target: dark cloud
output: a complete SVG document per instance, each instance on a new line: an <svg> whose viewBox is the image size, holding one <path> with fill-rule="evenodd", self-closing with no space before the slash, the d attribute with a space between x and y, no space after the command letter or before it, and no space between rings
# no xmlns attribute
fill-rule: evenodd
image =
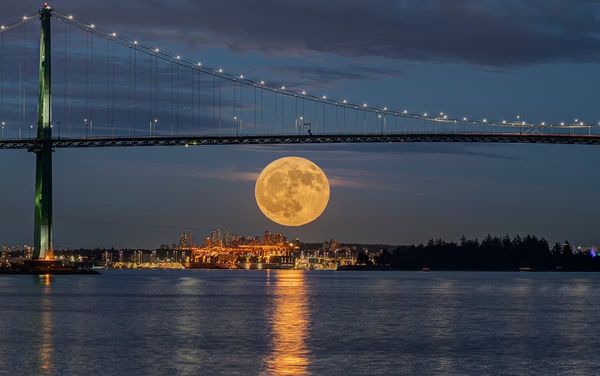
<svg viewBox="0 0 600 376"><path fill-rule="evenodd" d="M62 11L76 13L80 19L87 19L120 31L158 39L185 42L199 48L208 44L224 47L238 51L260 51L271 54L276 53L295 54L300 57L312 52L354 57L378 57L407 60L461 62L487 67L509 67L548 62L588 62L597 60L600 43L597 36L600 29L600 3L592 0L479 0L380 0L376 1L346 0L321 1L317 0L257 0L250 2L245 0L197 1L186 0L164 1L156 0L106 1L83 4L79 1L65 0L56 5ZM33 0L6 5L4 14L18 14L38 5Z"/></svg>
<svg viewBox="0 0 600 376"><path fill-rule="evenodd" d="M286 74L300 80L304 84L308 82L312 87L326 85L335 82L350 80L365 80L376 79L388 76L400 76L405 72L401 69L393 68L378 67L358 66L353 65L340 68L294 66L282 66L271 69L274 71Z"/></svg>

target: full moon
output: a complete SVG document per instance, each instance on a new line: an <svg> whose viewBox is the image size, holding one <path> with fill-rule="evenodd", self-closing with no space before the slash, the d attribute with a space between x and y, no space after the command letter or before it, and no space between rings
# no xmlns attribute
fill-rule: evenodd
<svg viewBox="0 0 600 376"><path fill-rule="evenodd" d="M257 205L265 216L276 223L287 226L301 226L317 219L323 212L328 204L330 193L330 188L328 180L324 172L314 163L307 159L296 157L285 157L274 161L264 168L256 181L255 194Z"/></svg>

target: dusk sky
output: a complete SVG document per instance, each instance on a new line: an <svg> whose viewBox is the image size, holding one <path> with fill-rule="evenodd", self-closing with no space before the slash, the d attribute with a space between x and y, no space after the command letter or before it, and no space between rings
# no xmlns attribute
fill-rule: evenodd
<svg viewBox="0 0 600 376"><path fill-rule="evenodd" d="M180 232L191 231L197 240L216 227L244 234L261 234L266 229L311 242L334 238L344 242L403 244L438 238L457 241L462 235L481 238L490 233L499 235L532 233L554 241L569 240L578 244L600 244L598 148L593 146L466 144L400 144L165 147L56 150L54 157L55 248L84 246L153 247L177 241ZM595 124L600 120L598 105L600 45L600 4L591 0L469 1L424 0L332 1L303 0L139 1L78 1L52 2L57 11L189 58L254 77L305 87L329 96L432 113L440 112L476 118L513 118L518 114L531 121L571 121L576 117ZM254 183L262 167L282 156L303 156L317 163L331 179L331 200L324 214L317 221L296 229L280 226L263 217L254 200ZM32 243L35 155L22 151L0 151L0 244ZM5 3L0 22L8 24L41 7L37 0ZM27 26L32 37L39 29L36 21Z"/></svg>

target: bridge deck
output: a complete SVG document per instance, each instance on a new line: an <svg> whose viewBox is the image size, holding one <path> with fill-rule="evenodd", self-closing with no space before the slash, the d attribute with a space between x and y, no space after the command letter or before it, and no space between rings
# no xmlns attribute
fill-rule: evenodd
<svg viewBox="0 0 600 376"><path fill-rule="evenodd" d="M311 135L288 135L200 136L149 137L103 138L53 138L53 148L117 147L168 146L219 145L287 144L322 144L367 143L415 143L419 142L444 143L525 143L558 144L600 145L600 136L552 134L551 135L533 134L472 133L459 134L405 133L387 133L382 134L333 134ZM9 139L0 141L0 149L23 149L34 150L40 147L35 139Z"/></svg>

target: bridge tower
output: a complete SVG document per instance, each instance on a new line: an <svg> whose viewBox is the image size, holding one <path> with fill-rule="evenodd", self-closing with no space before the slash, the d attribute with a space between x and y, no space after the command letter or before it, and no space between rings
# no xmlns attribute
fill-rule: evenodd
<svg viewBox="0 0 600 376"><path fill-rule="evenodd" d="M39 55L39 92L38 101L36 146L31 149L36 155L35 199L34 226L34 247L33 260L49 260L54 258L52 242L52 154L53 150L52 141L51 79L51 25L52 9L48 4L44 4L44 8L40 10L41 29Z"/></svg>

